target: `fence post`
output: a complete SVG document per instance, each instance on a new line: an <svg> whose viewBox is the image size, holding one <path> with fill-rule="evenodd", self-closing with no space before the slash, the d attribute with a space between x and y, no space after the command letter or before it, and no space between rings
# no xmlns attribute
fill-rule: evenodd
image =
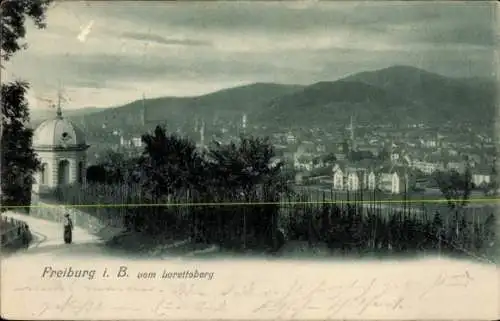
<svg viewBox="0 0 500 321"><path fill-rule="evenodd" d="M244 204L243 207L243 247L244 251L246 249L247 237L247 222L246 218L247 212L247 204ZM247 197L244 198L247 199Z"/></svg>
<svg viewBox="0 0 500 321"><path fill-rule="evenodd" d="M312 236L312 222L313 224L312 217L312 211L310 212L307 211L310 210L310 205L309 201L310 195L309 193L305 195L305 198L303 202L304 206L304 212L307 216L308 228L308 241L309 247L312 247L313 243Z"/></svg>

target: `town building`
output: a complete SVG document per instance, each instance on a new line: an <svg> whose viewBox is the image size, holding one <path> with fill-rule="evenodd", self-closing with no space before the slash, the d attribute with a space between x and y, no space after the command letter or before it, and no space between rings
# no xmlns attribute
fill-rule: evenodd
<svg viewBox="0 0 500 321"><path fill-rule="evenodd" d="M410 180L410 176L406 168L394 166L391 166L380 169L379 175L377 183L377 187L380 191L392 194L402 194L407 192L413 184Z"/></svg>
<svg viewBox="0 0 500 321"><path fill-rule="evenodd" d="M492 181L492 176L494 172L493 167L493 166L490 167L482 165L472 169L472 183L477 187L485 186L489 185Z"/></svg>

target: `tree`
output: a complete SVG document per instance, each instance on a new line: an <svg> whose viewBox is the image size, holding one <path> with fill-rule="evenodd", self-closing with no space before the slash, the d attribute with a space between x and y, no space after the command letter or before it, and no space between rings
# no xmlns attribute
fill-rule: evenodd
<svg viewBox="0 0 500 321"><path fill-rule="evenodd" d="M333 166L331 165L329 166L327 166L318 168L311 170L310 175L313 176L330 176L332 173Z"/></svg>
<svg viewBox="0 0 500 321"><path fill-rule="evenodd" d="M268 138L241 137L239 144L233 142L226 145L216 144L209 154L210 163L210 171L217 179L215 183L218 193L221 194L223 200L237 201L242 200L247 203L262 202L267 204L252 204L252 206L244 206L240 208L233 208L238 217L237 221L242 221L241 229L243 234L243 248L247 244L247 232L260 241L267 242L273 240L278 242L277 215L279 209L277 203L284 194L289 193L287 182L283 172L284 162L276 161L274 149Z"/></svg>
<svg viewBox="0 0 500 321"><path fill-rule="evenodd" d="M220 179L220 183L223 188L232 190L242 194L248 202L255 191L258 186L262 187L268 191L278 194L288 192L286 181L283 170L285 164L281 161L274 162L275 156L274 148L267 138L241 137L240 144L232 143L225 145L218 144L211 150L210 154L212 169Z"/></svg>
<svg viewBox="0 0 500 321"><path fill-rule="evenodd" d="M150 194L154 198L168 195L172 195L181 190L185 191L189 189L200 189L207 186L203 184L204 168L204 160L192 142L186 138L179 137L175 135L167 135L165 128L157 126L152 134L146 134L141 137L145 147L142 157L139 161L143 176L142 182L143 186Z"/></svg>
<svg viewBox="0 0 500 321"><path fill-rule="evenodd" d="M157 126L152 133L147 133L141 136L144 146L143 153L135 163L133 159L126 163L127 169L123 174L127 175L126 181L140 186L140 202L152 204L180 203L193 202L192 192L209 187L208 183L203 185L204 177L204 161L201 154L197 150L195 145L189 139L172 134L168 135L164 126ZM164 233L168 231L173 232L170 228L182 223L185 227L186 219L191 216L191 227L195 238L195 231L198 226L195 224L197 207L188 208L175 206L167 207L143 207L136 209L132 214L130 218L135 229L146 231L154 235ZM120 156L116 154L109 154L108 159L114 159L113 163L120 162Z"/></svg>
<svg viewBox="0 0 500 321"><path fill-rule="evenodd" d="M130 160L126 158L124 154L110 150L105 153L103 158L100 164L103 168L105 172L106 183L124 183L128 176L130 169Z"/></svg>
<svg viewBox="0 0 500 321"><path fill-rule="evenodd" d="M25 98L25 94L28 87L26 83L20 82L15 82L8 84L2 84L1 89L2 125L1 148L1 173L2 205L6 207L11 206L23 206L30 205L31 201L31 189L34 182L33 174L39 169L40 163L36 156L32 147L32 139L33 131L25 126L29 119L28 106Z"/></svg>
<svg viewBox="0 0 500 321"><path fill-rule="evenodd" d="M390 160L390 156L391 157L389 148L386 146L384 146L379 152L377 158L380 161L384 162Z"/></svg>
<svg viewBox="0 0 500 321"><path fill-rule="evenodd" d="M352 151L350 155L350 161L354 162L361 161L367 159L371 160L375 158L374 154L370 151L361 150L359 151Z"/></svg>
<svg viewBox="0 0 500 321"><path fill-rule="evenodd" d="M443 172L439 171L435 173L435 179L438 186L444 197L446 198L450 211L454 211L454 216L452 222L453 224L449 226L448 235L449 239L455 243L459 243L460 234L461 214L462 216L461 210L468 204L469 198L473 188L472 178L472 174L469 166L467 166L463 174L454 170L447 172Z"/></svg>
<svg viewBox="0 0 500 321"><path fill-rule="evenodd" d="M105 183L107 174L105 167L102 165L92 165L87 168L86 173L86 179L87 183Z"/></svg>
<svg viewBox="0 0 500 321"><path fill-rule="evenodd" d="M472 188L472 176L470 168L468 166L463 174L453 170L449 172L438 171L434 173L434 178L438 187L443 195L447 199L448 207L452 210L463 208L468 203Z"/></svg>
<svg viewBox="0 0 500 321"><path fill-rule="evenodd" d="M87 182L90 183L120 184L134 183L135 181L133 176L139 160L138 158L128 157L122 153L110 150L104 154L99 163L88 167L86 172Z"/></svg>
<svg viewBox="0 0 500 321"><path fill-rule="evenodd" d="M327 164L332 164L336 162L337 160L335 153L327 153L323 158L323 162Z"/></svg>
<svg viewBox="0 0 500 321"><path fill-rule="evenodd" d="M483 231L484 238L487 243L489 247L493 247L497 238L496 232L498 231L497 215L494 214L496 213L490 213L484 223L484 227L485 227Z"/></svg>
<svg viewBox="0 0 500 321"><path fill-rule="evenodd" d="M38 28L45 28L45 14L52 0L0 0L0 15L1 19L0 32L2 36L0 37L1 51L1 60L7 61L19 50L27 48L26 44L19 41L26 37L26 29L25 25L27 17L31 18Z"/></svg>
<svg viewBox="0 0 500 321"><path fill-rule="evenodd" d="M490 175L491 179L492 180L488 183L481 185L484 195L487 196L491 194L496 195L499 188L498 177L498 173L495 164L494 164L491 169Z"/></svg>
<svg viewBox="0 0 500 321"><path fill-rule="evenodd" d="M31 204L31 187L34 181L33 175L40 165L32 148L32 131L25 126L29 121L28 105L25 97L28 86L27 82L17 81L1 85L1 103L2 109L1 134L1 172L2 206L25 206ZM20 42L26 35L25 21L27 17L32 19L38 28L44 28L45 14L50 0L0 0L0 42L1 46L0 59L7 62L19 50L26 48L26 44Z"/></svg>

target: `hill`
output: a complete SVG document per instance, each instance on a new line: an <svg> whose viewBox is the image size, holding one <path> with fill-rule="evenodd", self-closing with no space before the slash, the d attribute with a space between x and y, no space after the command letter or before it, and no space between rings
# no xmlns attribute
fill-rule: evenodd
<svg viewBox="0 0 500 321"><path fill-rule="evenodd" d="M375 86L396 94L421 107L421 118L428 122L440 122L448 120L458 122L468 121L483 123L492 119L495 111L497 85L493 79L473 78L450 78L413 67L405 66L395 66L375 71L359 73L348 77L343 80L358 81Z"/></svg>
<svg viewBox="0 0 500 321"><path fill-rule="evenodd" d="M135 101L125 105L113 108L109 108L98 113L69 117L74 121L83 125L89 130L101 128L103 124L112 128L128 126L139 126L142 121L142 112L144 109L144 116L146 124L155 124L163 122L177 125L187 122L191 122L195 119L202 119L211 120L215 118L241 118L243 112L250 114L259 109L270 100L285 95L303 87L296 85L288 85L265 83L256 83L248 85L226 89L200 96L190 97L162 97Z"/></svg>
<svg viewBox="0 0 500 321"><path fill-rule="evenodd" d="M386 123L392 121L394 112L400 113L402 118L413 118L417 105L401 96L373 85L358 81L340 80L338 81L317 83L290 94L271 101L266 108L261 109L258 119L263 121L267 120L287 126L319 126L323 127L347 121L351 115L355 114L358 122L373 122Z"/></svg>
<svg viewBox="0 0 500 321"><path fill-rule="evenodd" d="M496 85L494 81L487 79L466 79L450 78L413 67L403 66L394 66L380 70L358 73L336 81L313 84L298 91L270 102L267 108L263 108L259 119L264 120L269 119L287 126L299 125L324 126L337 122L346 122L351 115L355 115L358 123L394 123L423 122L431 125L444 123L448 121L459 124L466 122L485 125L492 121L495 111Z"/></svg>
<svg viewBox="0 0 500 321"><path fill-rule="evenodd" d="M86 127L87 131L97 131L105 125L109 128L121 128L142 130L156 124L166 122L176 127L183 124L192 127L196 119L204 119L209 122L215 119L235 120L240 119L243 113L247 113L252 123L272 127L322 127L327 128L338 123L345 123L351 115L355 115L357 123L398 123L402 124L420 122L439 125L448 122L459 124L468 122L481 126L490 126L489 122L493 122L495 111L496 83L489 79L464 79L447 77L416 68L405 66L395 66L383 69L357 73L336 81L320 82L307 86L260 83L226 89L205 95L193 97L164 97L135 101L125 105L89 114L70 116L70 118ZM141 125L143 113L147 126Z"/></svg>

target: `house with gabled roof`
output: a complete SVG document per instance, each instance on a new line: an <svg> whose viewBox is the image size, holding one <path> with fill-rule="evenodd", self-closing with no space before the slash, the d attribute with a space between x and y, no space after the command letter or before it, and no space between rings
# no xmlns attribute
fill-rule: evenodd
<svg viewBox="0 0 500 321"><path fill-rule="evenodd" d="M345 172L344 164L340 164L338 163L333 166L332 172L333 178L332 176L333 182L333 189L338 190L344 190Z"/></svg>
<svg viewBox="0 0 500 321"><path fill-rule="evenodd" d="M295 154L294 162L294 166L296 169L303 170L307 170L309 171L313 169L315 156L311 154L302 154L298 156L296 155Z"/></svg>
<svg viewBox="0 0 500 321"><path fill-rule="evenodd" d="M492 180L492 176L494 172L493 167L494 166L489 166L482 164L478 165L472 169L472 183L477 187L490 184Z"/></svg>
<svg viewBox="0 0 500 321"><path fill-rule="evenodd" d="M444 169L444 165L442 160L441 160L436 157L427 156L422 159L416 159L412 161L412 167L421 171L426 174L431 174L436 171Z"/></svg>
<svg viewBox="0 0 500 321"><path fill-rule="evenodd" d="M448 171L454 170L460 173L464 172L467 166L467 163L458 157L447 157L444 162L444 169Z"/></svg>
<svg viewBox="0 0 500 321"><path fill-rule="evenodd" d="M366 185L367 169L363 168L352 167L348 167L346 173L346 184L345 189L349 191L357 191L365 188Z"/></svg>
<svg viewBox="0 0 500 321"><path fill-rule="evenodd" d="M378 182L377 186L379 190L389 193L394 194L399 194L403 193L408 190L408 189L411 184L410 180L410 176L406 168L401 166L386 166L380 170L378 178Z"/></svg>
<svg viewBox="0 0 500 321"><path fill-rule="evenodd" d="M375 176L374 171L376 167L373 161L368 160L364 160L353 163L348 163L344 161L340 161L335 164L332 169L333 181L333 188L339 190L345 190L354 191L363 189L367 189L368 183L370 177L369 173L372 173L371 178L372 182L371 186L375 185Z"/></svg>

